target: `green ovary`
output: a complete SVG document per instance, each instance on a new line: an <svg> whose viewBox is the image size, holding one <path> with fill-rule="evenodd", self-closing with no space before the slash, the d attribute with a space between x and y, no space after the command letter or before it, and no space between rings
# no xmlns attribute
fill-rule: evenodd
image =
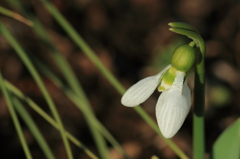
<svg viewBox="0 0 240 159"><path fill-rule="evenodd" d="M179 45L181 46L177 47L172 56L171 62L172 66L178 70L178 71L187 72L193 65L195 61L196 53L196 49L186 44L182 45Z"/></svg>

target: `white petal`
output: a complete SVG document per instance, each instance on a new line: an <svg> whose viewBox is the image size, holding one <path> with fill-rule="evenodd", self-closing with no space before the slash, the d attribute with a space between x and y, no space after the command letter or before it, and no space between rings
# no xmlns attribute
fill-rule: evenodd
<svg viewBox="0 0 240 159"><path fill-rule="evenodd" d="M184 77L186 73L178 71L177 70L177 74L174 81L172 86L171 89L175 91L182 92L183 85Z"/></svg>
<svg viewBox="0 0 240 159"><path fill-rule="evenodd" d="M180 73L178 73L172 86L169 90L164 91L159 98L157 103L156 110L156 114L157 120L160 130L165 138L170 138L174 136L181 127L189 111L190 107L190 105L187 98L182 93L183 86L184 74ZM186 88L186 92L188 91Z"/></svg>
<svg viewBox="0 0 240 159"><path fill-rule="evenodd" d="M187 84L187 79L184 83L182 93L186 98L189 105L189 109L190 109L191 103L191 92Z"/></svg>
<svg viewBox="0 0 240 159"><path fill-rule="evenodd" d="M148 77L141 80L132 86L126 91L121 100L121 103L126 106L131 107L136 106L142 103L149 98L149 97L154 91L158 85L160 80L162 76L171 65L169 65L166 67L159 73L157 75Z"/></svg>
<svg viewBox="0 0 240 159"><path fill-rule="evenodd" d="M171 67L171 65L167 65L163 70L156 75L156 78L158 79L158 83L162 77L167 70Z"/></svg>

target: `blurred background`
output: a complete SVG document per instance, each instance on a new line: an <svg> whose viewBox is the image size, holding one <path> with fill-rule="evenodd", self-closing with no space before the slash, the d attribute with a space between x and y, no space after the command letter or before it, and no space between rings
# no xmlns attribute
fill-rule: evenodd
<svg viewBox="0 0 240 159"><path fill-rule="evenodd" d="M190 42L186 37L169 32L168 23L180 21L188 23L197 28L206 42L207 49L206 54L206 111L205 116L206 154L207 158L216 139L224 130L240 116L240 78L239 74L240 58L240 4L238 0L115 0L51 0L52 4L60 11L89 45L108 69L115 75L125 88L129 88L132 84L145 77L156 74L165 66L170 63L171 54L178 45ZM177 159L178 157L133 109L122 106L120 102L121 96L111 85L93 64L75 44L44 7L40 0L19 0L25 12L29 15L36 16L42 22L54 44L70 64L87 95L96 116L118 141L133 159L150 159L153 154L162 159ZM28 71L6 39L0 34L0 68L4 78L9 81L37 103L43 109L50 114L48 107L39 89ZM91 150L97 154L96 148L83 115L65 95L46 77L42 75L43 80L55 102L66 129L81 141ZM63 75L52 59L49 51L30 27L10 17L0 14L0 21L6 25L32 59L33 57L40 60L63 80ZM23 152L4 99L1 94L0 99L0 153L2 159L20 159L25 157ZM58 131L46 122L30 108L26 106L33 116L41 131L51 147L57 159L66 159L64 148ZM181 129L172 139L188 156L192 156L192 110L188 116ZM22 122L22 127L34 159L41 159L45 157L26 126ZM159 94L157 90L142 106L155 121L155 107ZM0 5L27 18L14 4L14 0L1 0ZM84 152L72 145L74 158L85 159L89 158ZM120 155L109 145L110 159L121 159ZM193 73L191 70L188 77L189 85L193 90Z"/></svg>

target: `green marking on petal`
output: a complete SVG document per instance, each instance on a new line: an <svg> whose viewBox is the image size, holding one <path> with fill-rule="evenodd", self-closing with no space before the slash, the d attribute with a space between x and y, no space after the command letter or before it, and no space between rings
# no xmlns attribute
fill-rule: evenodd
<svg viewBox="0 0 240 159"><path fill-rule="evenodd" d="M158 88L158 92L159 90L160 92L168 89L171 87L174 81L177 74L177 71L174 67L170 67L167 71L163 76L161 80L160 84Z"/></svg>
<svg viewBox="0 0 240 159"><path fill-rule="evenodd" d="M164 88L166 87L161 86L159 86L158 89L159 92L167 90Z"/></svg>

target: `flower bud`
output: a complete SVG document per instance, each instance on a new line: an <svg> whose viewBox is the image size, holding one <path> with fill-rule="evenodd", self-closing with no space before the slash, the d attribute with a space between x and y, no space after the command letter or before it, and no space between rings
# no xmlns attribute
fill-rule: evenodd
<svg viewBox="0 0 240 159"><path fill-rule="evenodd" d="M192 67L195 61L196 53L196 52L195 48L192 47L187 44L183 44L185 45L180 45L180 46L176 48L172 56L171 63L171 65L179 71L186 72Z"/></svg>

